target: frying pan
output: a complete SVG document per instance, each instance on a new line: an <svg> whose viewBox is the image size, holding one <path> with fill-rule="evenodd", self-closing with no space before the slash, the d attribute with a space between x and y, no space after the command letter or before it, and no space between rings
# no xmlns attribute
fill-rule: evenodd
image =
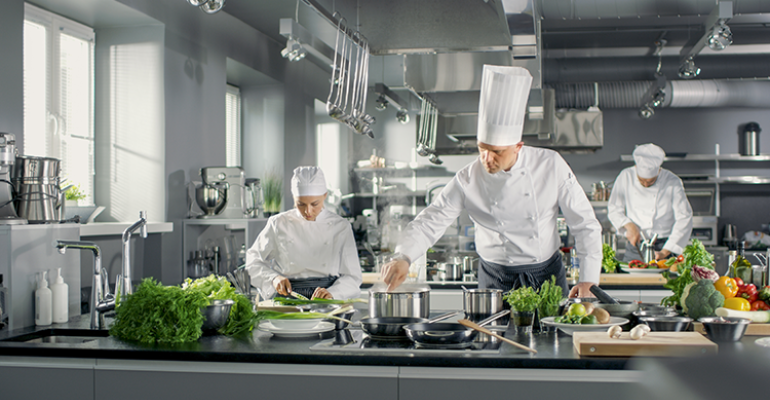
<svg viewBox="0 0 770 400"><path fill-rule="evenodd" d="M407 337L415 343L423 345L466 345L470 346L478 334L477 330L471 329L458 323L416 323L404 327ZM510 313L510 310L506 309L480 322L481 326L489 323Z"/></svg>
<svg viewBox="0 0 770 400"><path fill-rule="evenodd" d="M462 313L462 311L455 311L439 315L431 319L415 317L382 317L361 319L360 322L362 330L374 338L397 339L406 339L406 334L404 330L404 326L412 324L427 323L435 322L443 320Z"/></svg>

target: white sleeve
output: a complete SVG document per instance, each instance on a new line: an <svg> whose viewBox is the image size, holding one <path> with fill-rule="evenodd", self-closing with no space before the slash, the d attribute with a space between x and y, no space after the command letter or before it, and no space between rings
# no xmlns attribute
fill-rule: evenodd
<svg viewBox="0 0 770 400"><path fill-rule="evenodd" d="M395 252L406 255L412 261L416 260L443 236L447 228L461 213L464 200L464 193L456 174L434 200L409 224L398 241Z"/></svg>
<svg viewBox="0 0 770 400"><path fill-rule="evenodd" d="M340 258L341 262L340 269L340 276L328 290L332 295L334 299L347 299L360 297L360 288L362 281L362 273L355 241L353 234L352 227L348 226L344 233L345 237L340 250Z"/></svg>
<svg viewBox="0 0 770 400"><path fill-rule="evenodd" d="M567 179L560 183L559 190L559 205L571 232L575 236L577 254L580 260L580 282L592 282L598 285L601 271L602 249L601 233L602 228L595 216L593 208L584 191L577 181L573 173L565 161L559 160L567 170ZM557 177L565 176L557 171Z"/></svg>
<svg viewBox="0 0 770 400"><path fill-rule="evenodd" d="M673 209L675 221L670 234L663 248L670 251L671 253L680 254L683 252L683 248L687 245L692 233L692 210L684 190L683 184L678 180L673 190Z"/></svg>
<svg viewBox="0 0 770 400"><path fill-rule="evenodd" d="M275 226L275 221L268 221L267 225L260 233L254 243L246 252L246 268L250 276L252 285L258 288L262 291L262 296L266 299L272 298L275 292L272 282L275 277L280 275L271 266L272 262L275 258L276 249L274 244L276 243Z"/></svg>
<svg viewBox="0 0 770 400"><path fill-rule="evenodd" d="M616 179L608 202L608 217L613 226L616 230L618 234L624 235L626 230L625 225L632 221L626 214L626 193L628 186L628 184L625 173L621 172Z"/></svg>

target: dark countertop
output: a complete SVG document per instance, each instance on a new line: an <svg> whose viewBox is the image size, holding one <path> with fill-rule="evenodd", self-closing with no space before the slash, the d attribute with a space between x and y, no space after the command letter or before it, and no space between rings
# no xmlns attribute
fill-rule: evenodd
<svg viewBox="0 0 770 400"><path fill-rule="evenodd" d="M302 364L401 366L484 368L517 368L592 369L623 369L628 366L630 358L596 357L580 357L574 350L571 337L560 332L516 334L514 328L509 328L504 336L536 349L539 353L534 355L506 343L502 344L499 351L445 350L441 351L377 350L333 350L321 351L310 347L325 339L329 343L335 340L335 331L304 338L278 338L267 332L255 329L252 334L241 337L205 336L195 342L183 344L164 344L148 345L128 343L108 336L106 331L97 331L97 337L82 343L29 343L6 341L7 339L20 336L35 337L42 333L57 333L62 330L93 335L94 331L88 330L88 315L72 318L70 323L43 328L28 328L7 332L0 332L0 356L19 356L151 360ZM753 343L757 336L746 336L740 343L720 344L720 353L737 353L765 351L770 355L770 350ZM363 332L352 330L354 337L361 338Z"/></svg>

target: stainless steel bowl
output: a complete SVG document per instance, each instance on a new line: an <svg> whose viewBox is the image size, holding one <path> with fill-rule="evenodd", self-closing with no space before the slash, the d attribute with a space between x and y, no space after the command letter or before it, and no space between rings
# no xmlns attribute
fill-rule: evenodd
<svg viewBox="0 0 770 400"><path fill-rule="evenodd" d="M223 184L216 184L212 185L198 185L195 190L196 202L197 204L205 214L205 216L213 216L222 212L226 206L227 202L227 186Z"/></svg>
<svg viewBox="0 0 770 400"><path fill-rule="evenodd" d="M639 311L639 303L630 301L619 301L619 304L610 304L598 302L594 303L595 307L604 309L609 312L610 316L626 318L630 318L633 312Z"/></svg>
<svg viewBox="0 0 770 400"><path fill-rule="evenodd" d="M648 325L652 331L662 331L677 332L687 330L687 329L692 321L692 319L688 317L676 316L654 316L652 317L640 317L639 321Z"/></svg>
<svg viewBox="0 0 770 400"><path fill-rule="evenodd" d="M201 312L203 316L203 320L202 331L209 331L216 330L226 325L230 312L230 311L235 301L228 299L226 300L211 300L211 303L207 306L201 308Z"/></svg>
<svg viewBox="0 0 770 400"><path fill-rule="evenodd" d="M697 320L703 324L703 326L709 339L716 342L732 342L739 341L744 335L747 328L751 321L748 319L743 318L721 317L704 317Z"/></svg>

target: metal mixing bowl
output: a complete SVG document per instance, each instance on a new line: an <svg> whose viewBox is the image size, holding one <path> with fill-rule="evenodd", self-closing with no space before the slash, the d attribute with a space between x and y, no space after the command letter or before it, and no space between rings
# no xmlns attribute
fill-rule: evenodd
<svg viewBox="0 0 770 400"><path fill-rule="evenodd" d="M639 303L630 301L619 301L619 304L612 304L597 302L594 303L595 307L604 309L609 312L610 316L626 318L630 319L632 313L639 310Z"/></svg>
<svg viewBox="0 0 770 400"><path fill-rule="evenodd" d="M662 331L677 332L687 330L687 329L692 321L692 319L688 317L674 316L655 316L651 317L639 317L640 322L647 324L650 327L651 331Z"/></svg>
<svg viewBox="0 0 770 400"><path fill-rule="evenodd" d="M195 188L196 203L207 216L213 216L219 214L225 207L227 203L227 185L217 184L215 185L200 185Z"/></svg>
<svg viewBox="0 0 770 400"><path fill-rule="evenodd" d="M732 342L739 341L743 336L747 328L751 321L749 319L728 317L704 317L697 320L702 323L709 339L716 342Z"/></svg>
<svg viewBox="0 0 770 400"><path fill-rule="evenodd" d="M201 312L203 316L203 321L202 330L207 331L216 330L224 326L227 322L231 308L235 304L233 300L228 299L226 300L211 300L209 305L201 308Z"/></svg>

